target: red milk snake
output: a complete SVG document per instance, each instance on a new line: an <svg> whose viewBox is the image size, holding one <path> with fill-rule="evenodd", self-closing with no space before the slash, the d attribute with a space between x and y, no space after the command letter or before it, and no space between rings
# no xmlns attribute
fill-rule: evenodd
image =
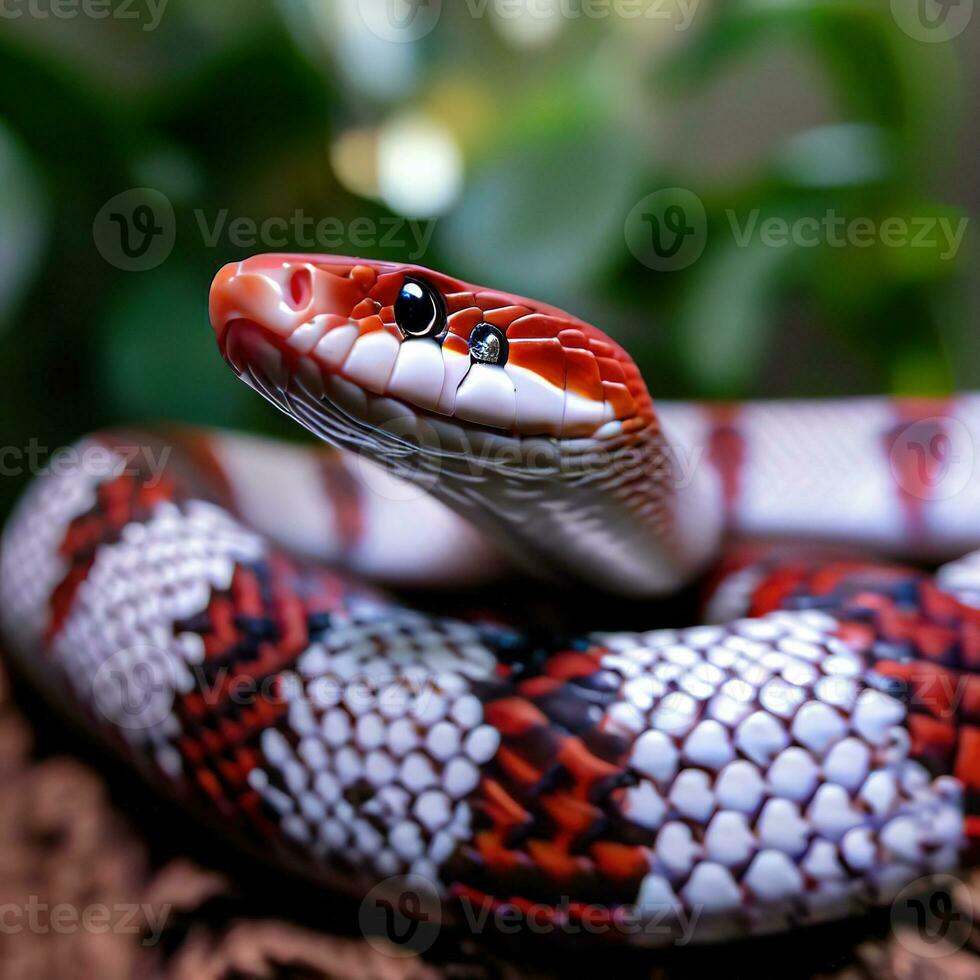
<svg viewBox="0 0 980 980"><path fill-rule="evenodd" d="M551 909L554 921L590 917L627 942L668 943L689 920L697 940L742 936L855 913L888 900L911 880L960 865L980 822L980 557L945 564L936 575L849 557L818 558L814 547L830 543L932 562L954 558L980 542L980 482L972 478L974 433L980 433L980 397L916 403L879 399L728 406L656 404L629 355L593 327L555 308L415 267L326 256L259 256L222 269L211 290L211 318L222 354L238 375L303 426L341 450L302 448L211 432L107 432L81 441L70 464L35 481L9 522L3 540L0 606L6 639L32 677L78 710L160 785L288 866L361 893L392 874L424 875L452 908L462 901ZM495 583L518 574L531 595L543 578L564 584L578 604L603 591L642 601L680 588L710 567L706 625L571 637L523 632L492 613ZM451 620L412 609L361 581L411 587L472 586L489 613ZM656 916L669 927L632 938L616 924ZM726 551L732 538L755 540L755 551ZM791 549L757 545L774 538L795 542Z"/></svg>

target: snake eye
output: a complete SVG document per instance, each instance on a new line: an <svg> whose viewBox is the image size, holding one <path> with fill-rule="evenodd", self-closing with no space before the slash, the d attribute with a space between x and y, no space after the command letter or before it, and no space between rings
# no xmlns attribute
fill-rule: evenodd
<svg viewBox="0 0 980 980"><path fill-rule="evenodd" d="M394 305L394 316L396 324L405 336L414 338L435 337L444 330L447 318L444 302L441 295L431 286L419 279L406 278Z"/></svg>
<svg viewBox="0 0 980 980"><path fill-rule="evenodd" d="M503 365L507 363L509 345L505 335L498 327L482 321L472 329L469 340L469 350L472 360L483 363Z"/></svg>

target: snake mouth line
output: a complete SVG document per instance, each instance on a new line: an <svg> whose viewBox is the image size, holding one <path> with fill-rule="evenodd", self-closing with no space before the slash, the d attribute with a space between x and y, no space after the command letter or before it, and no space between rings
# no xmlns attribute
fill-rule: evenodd
<svg viewBox="0 0 980 980"><path fill-rule="evenodd" d="M459 418L409 402L389 392L373 392L344 376L339 369L326 366L309 354L296 352L286 342L247 318L236 318L227 324L223 333L223 355L237 375L313 433L331 442L354 443L356 447L379 450L382 441L389 452L393 442L408 450L448 458L470 455L507 457L512 462L532 451L542 460L561 458L617 449L627 441L619 421L609 421L590 436L564 437L544 430L523 432ZM474 362L467 365L456 384L459 389L473 370L500 371Z"/></svg>
<svg viewBox="0 0 980 980"><path fill-rule="evenodd" d="M486 451L487 444L519 444L521 438L476 424L463 426L448 417L414 406L388 395L379 395L366 391L335 372L326 371L310 358L285 349L252 321L241 319L228 323L224 356L236 374L257 392L320 439L353 451L366 451L376 456L403 457L406 462L413 456L449 459ZM558 444L554 437L542 436L541 441Z"/></svg>
<svg viewBox="0 0 980 980"><path fill-rule="evenodd" d="M453 419L462 424L521 437L553 436L565 440L614 438L637 421L628 417L621 421L614 403L580 388L580 381L565 381L566 375L548 377L504 355L508 342L502 330L481 322L469 332L468 348L458 334L408 335L400 327L338 314L321 313L283 325L242 313L220 322L219 343L230 362L242 365L261 355L270 374L294 368L304 358L326 378L339 376L366 393L396 400L420 415ZM587 374L586 368L572 366L585 361L596 374L594 355L570 349L559 355L559 341L540 341L569 373ZM257 337L261 336L280 354L264 353ZM539 343L528 338L515 340L514 346Z"/></svg>

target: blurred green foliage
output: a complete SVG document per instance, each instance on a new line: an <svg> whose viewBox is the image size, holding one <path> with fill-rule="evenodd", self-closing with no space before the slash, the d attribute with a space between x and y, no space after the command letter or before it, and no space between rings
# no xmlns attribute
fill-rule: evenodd
<svg viewBox="0 0 980 980"><path fill-rule="evenodd" d="M929 393L978 383L980 368L972 348L962 281L970 252L968 239L953 257L938 246L774 246L732 233L752 220L820 218L830 212L852 219L964 217L944 199L935 177L954 153L960 86L952 43L924 44L898 29L886 0L701 0L688 30L668 22L566 17L534 46L480 3L445 3L436 29L409 45L378 40L358 17L358 0L170 0L152 31L145 20L25 17L0 21L0 393L6 445L58 445L98 425L162 418L288 433L293 431L220 364L206 321L209 278L222 263L265 249L238 247L223 233L212 245L203 231L222 213L256 219L294 214L380 220L392 213L366 185L380 129L407 111L434 121L460 149L462 186L440 215L422 262L469 279L553 301L591 319L631 348L657 397L724 397L829 394L876 390ZM687 187L705 204L707 238L703 256L685 268L656 272L633 258L624 235L625 216L643 196L664 187ZM167 260L147 271L125 271L105 259L93 240L93 219L108 200L132 187L154 187L174 204L177 240ZM335 250L399 261L412 250L378 241L367 247L344 242ZM344 145L362 149L347 173L337 161ZM806 96L804 106L780 102L781 89ZM0 492L7 501L19 481L7 479Z"/></svg>

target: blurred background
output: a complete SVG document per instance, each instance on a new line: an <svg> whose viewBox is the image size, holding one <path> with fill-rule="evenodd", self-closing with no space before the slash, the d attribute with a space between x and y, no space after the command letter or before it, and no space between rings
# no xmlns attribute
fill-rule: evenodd
<svg viewBox="0 0 980 980"><path fill-rule="evenodd" d="M425 264L479 283L551 301L599 325L633 352L656 398L733 398L867 393L936 394L980 384L974 218L980 211L980 19L971 0L0 0L0 514L57 447L96 427L165 419L304 437L224 368L207 322L207 287L221 264L264 250L328 251ZM124 827L99 775L65 759L36 760L24 720L9 704L0 673L0 893L88 905L98 899L178 908L175 945L193 921L184 960L197 964L211 941L201 924L243 914L213 874L186 865L185 847L210 868L214 842L193 844L195 829L109 769L108 785L126 786ZM899 938L888 953L870 944L864 920L827 932L793 933L761 947L680 949L668 976L831 976L976 976L976 959L959 963ZM245 924L220 941L211 957L251 963L263 945L324 963L331 976L403 975L387 965L339 971L351 950L261 923L310 916L355 935L356 925L292 883L274 887L242 866ZM148 954L131 938L22 935L0 950L0 977L133 976L132 961ZM76 738L27 701L41 749L60 752ZM886 911L873 934L890 936Z"/></svg>
<svg viewBox="0 0 980 980"><path fill-rule="evenodd" d="M259 251L294 249L417 261L473 281L553 301L596 323L633 351L656 397L812 396L864 392L934 393L980 384L980 348L975 338L977 286L965 277L976 261L970 216L978 211L978 25L967 0L336 0L3 0L0 16L0 394L5 444L44 453L97 426L160 418L296 434L227 370L217 356L206 318L207 285L220 264ZM0 492L3 507L26 477L8 456Z"/></svg>

